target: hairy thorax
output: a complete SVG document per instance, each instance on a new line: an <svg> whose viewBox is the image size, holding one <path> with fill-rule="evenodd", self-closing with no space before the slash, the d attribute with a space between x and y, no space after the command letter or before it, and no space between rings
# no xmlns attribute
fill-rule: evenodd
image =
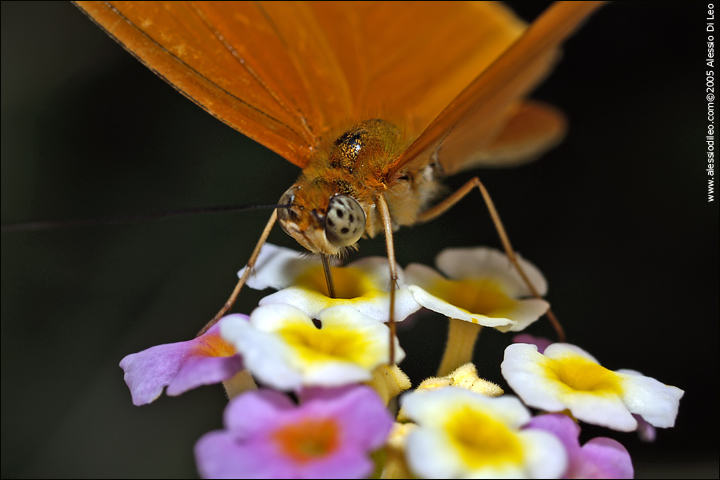
<svg viewBox="0 0 720 480"><path fill-rule="evenodd" d="M395 162L410 143L396 126L383 120L373 119L362 122L344 133L324 147L303 171L297 181L282 197L280 203L289 207L278 210L279 221L283 229L311 252L340 256L348 248L353 248L360 237L373 237L384 230L376 203L379 195L384 196L389 208L393 230L416 223L418 216L437 195L438 185L435 178L433 165L429 162L413 162L412 166L405 167L390 175Z"/></svg>

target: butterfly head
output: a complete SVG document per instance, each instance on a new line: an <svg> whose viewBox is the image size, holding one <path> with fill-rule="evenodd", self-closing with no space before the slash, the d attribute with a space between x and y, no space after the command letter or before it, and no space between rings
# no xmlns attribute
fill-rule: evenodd
<svg viewBox="0 0 720 480"><path fill-rule="evenodd" d="M364 209L356 199L348 195L336 193L314 201L309 194L308 189L303 189L302 185L295 185L284 193L278 204L288 206L278 209L278 219L283 230L311 252L337 256L342 254L346 249L355 245L365 232L366 222L366 215Z"/></svg>

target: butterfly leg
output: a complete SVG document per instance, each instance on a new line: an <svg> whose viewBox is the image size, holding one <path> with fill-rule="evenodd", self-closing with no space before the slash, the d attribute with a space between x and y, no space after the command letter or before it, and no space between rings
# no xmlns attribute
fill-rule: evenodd
<svg viewBox="0 0 720 480"><path fill-rule="evenodd" d="M223 306L214 317L198 332L197 337L203 334L220 320L234 304L241 289L252 272L255 264L259 256L262 247L266 241L274 224L277 219L277 210L273 210L273 212L263 231L261 236L249 260L241 278L239 280L230 296Z"/></svg>
<svg viewBox="0 0 720 480"><path fill-rule="evenodd" d="M418 223L426 222L434 219L441 215L452 207L473 190L476 186L480 191L491 216L506 254L529 289L533 296L540 299L542 298L535 287L529 279L519 263L516 256L513 248L502 222L489 193L478 177L474 177L456 191L441 202L421 214L418 218ZM550 308L546 313L554 328L558 336L558 341L564 341L565 337L563 328Z"/></svg>
<svg viewBox="0 0 720 480"><path fill-rule="evenodd" d="M394 319L395 301L395 294L398 284L398 278L397 265L395 259L392 223L388 206L384 197L382 194L378 194L375 199L381 219L385 236L390 275L390 308L388 324L390 331L390 355L389 366L395 365L395 349L396 327Z"/></svg>

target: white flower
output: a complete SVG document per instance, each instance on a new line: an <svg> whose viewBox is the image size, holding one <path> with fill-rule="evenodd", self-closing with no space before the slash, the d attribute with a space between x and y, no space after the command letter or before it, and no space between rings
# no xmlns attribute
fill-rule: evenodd
<svg viewBox="0 0 720 480"><path fill-rule="evenodd" d="M502 331L520 331L536 320L548 310L549 304L543 300L534 298L522 299L532 294L506 256L498 250L483 248L449 249L445 250L438 255L436 262L438 269L451 279L445 278L430 268L419 264L411 264L406 269L406 277L409 287L417 302L424 307L450 317L486 326L495 327ZM531 264L518 256L519 261L530 280L542 296L547 292L547 284L541 273Z"/></svg>
<svg viewBox="0 0 720 480"><path fill-rule="evenodd" d="M423 478L558 478L564 471L567 464L567 455L560 441L550 433L539 430L521 430L522 426L530 420L530 413L516 397L505 395L498 397L488 397L457 387L446 387L435 390L412 393L402 397L403 412L419 426L410 431L407 438L406 455L410 469Z"/></svg>
<svg viewBox="0 0 720 480"><path fill-rule="evenodd" d="M316 317L320 312L328 308L338 306L349 306L360 312L381 322L389 321L389 296L390 279L388 259L380 257L365 258L342 267L333 267L332 273L337 298L329 297L324 273L321 262L318 258L304 256L295 251L265 243L257 260L254 274L249 277L246 285L256 289L274 288L281 290L262 299L259 305L282 304L293 305L312 317ZM420 308L404 284L404 273L398 266L399 283L400 288L395 291L395 322L401 321ZM242 276L244 268L237 275Z"/></svg>
<svg viewBox="0 0 720 480"><path fill-rule="evenodd" d="M595 358L581 348L565 343L552 344L545 349L544 354L539 353L535 345L516 343L506 347L504 360L501 366L503 376L512 388L527 405L551 412L557 412L569 409L573 416L579 420L623 431L634 431L638 424L632 414L640 415L650 424L657 427L673 427L678 410L679 401L684 392L677 387L665 385L654 379L630 370L611 371L601 366Z"/></svg>
<svg viewBox="0 0 720 480"><path fill-rule="evenodd" d="M270 386L283 390L296 390L304 386L316 386L331 387L370 380L375 366L389 362L389 328L384 324L366 316L351 308L342 306L323 310L317 317L321 323L320 329L315 325L312 318L293 306L282 304L273 304L259 307L252 312L249 321L226 321L221 324L221 336L233 345L242 356L246 368L260 381ZM395 338L395 362L400 362L405 356Z"/></svg>

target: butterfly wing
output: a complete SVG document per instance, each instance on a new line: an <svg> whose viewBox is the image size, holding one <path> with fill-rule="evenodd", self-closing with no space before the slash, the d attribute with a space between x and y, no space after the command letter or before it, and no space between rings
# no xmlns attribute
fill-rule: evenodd
<svg viewBox="0 0 720 480"><path fill-rule="evenodd" d="M306 4L283 3L278 5L247 2L77 2L78 6L110 35L147 66L197 104L227 124L275 151L296 165L305 167L327 124L323 114L326 110L338 115L349 113L350 98L342 80L343 76L331 50L319 36L305 34L319 27L312 24L314 17Z"/></svg>
<svg viewBox="0 0 720 480"><path fill-rule="evenodd" d="M537 101L527 100L523 102L517 102L509 108L506 117L506 123L500 122L495 134L480 142L476 131L470 128L473 124L469 122L460 122L439 146L437 156L442 165L444 174L452 175L460 171L474 169L480 167L508 167L521 165L537 159L540 155L560 142L564 137L567 128L564 114L554 107Z"/></svg>
<svg viewBox="0 0 720 480"><path fill-rule="evenodd" d="M416 138L437 116L478 74L484 70L524 32L526 24L504 5L496 2L312 2L312 7L321 24L330 44L334 45L352 93L354 106L350 120L356 122L373 118L382 118L403 127L408 138Z"/></svg>
<svg viewBox="0 0 720 480"><path fill-rule="evenodd" d="M87 2L76 2L96 23L156 73L217 118L304 168L324 137L331 140L357 122L378 116L403 126L409 139L417 137L470 81L486 68L522 34L526 25L502 4L489 2Z"/></svg>
<svg viewBox="0 0 720 480"><path fill-rule="evenodd" d="M560 113L550 108L534 104L522 105L523 97L548 74L558 57L558 47L602 2L559 2L549 8L517 41L455 98L413 143L390 169L390 174L396 174L404 167L424 164L432 157L436 158L446 173L455 172L482 163L501 163L503 159L512 162L518 162L531 157L556 142L563 135L564 121ZM512 141L522 141L516 149L512 148Z"/></svg>

